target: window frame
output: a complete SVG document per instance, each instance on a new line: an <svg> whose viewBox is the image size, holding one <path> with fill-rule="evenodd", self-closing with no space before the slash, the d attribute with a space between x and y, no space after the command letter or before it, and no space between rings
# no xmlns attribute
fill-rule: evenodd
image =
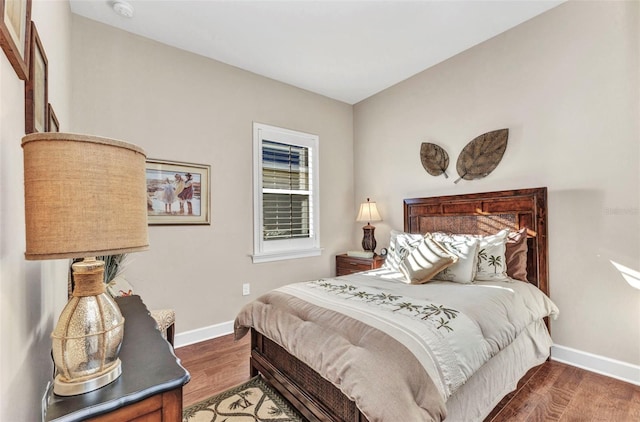
<svg viewBox="0 0 640 422"><path fill-rule="evenodd" d="M254 263L319 256L322 250L320 246L319 187L319 137L315 135L254 122L253 127L253 173L254 245L252 258ZM310 220L310 236L302 238L264 240L263 235L264 225L263 202L263 151L262 144L263 140L309 148L310 182L309 186L311 215Z"/></svg>

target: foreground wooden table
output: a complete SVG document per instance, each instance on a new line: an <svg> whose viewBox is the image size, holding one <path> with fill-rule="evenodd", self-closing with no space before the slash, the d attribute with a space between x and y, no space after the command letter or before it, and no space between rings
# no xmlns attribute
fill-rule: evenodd
<svg viewBox="0 0 640 422"><path fill-rule="evenodd" d="M156 324L139 296L135 296L116 298L125 320L124 338L120 354L122 365L122 375L114 382L97 390L82 395L66 397L57 396L50 390L48 394L44 420L61 422L87 420L92 421L129 421L143 416L145 421L171 421L180 422L182 418L182 388L190 379L189 373L183 368L168 342L162 338L161 334L156 328Z"/></svg>

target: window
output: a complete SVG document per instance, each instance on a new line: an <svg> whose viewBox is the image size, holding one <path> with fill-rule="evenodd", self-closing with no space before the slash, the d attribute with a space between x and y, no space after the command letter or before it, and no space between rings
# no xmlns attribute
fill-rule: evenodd
<svg viewBox="0 0 640 422"><path fill-rule="evenodd" d="M253 263L312 256L320 255L319 238L318 137L310 134L254 123L254 246Z"/></svg>

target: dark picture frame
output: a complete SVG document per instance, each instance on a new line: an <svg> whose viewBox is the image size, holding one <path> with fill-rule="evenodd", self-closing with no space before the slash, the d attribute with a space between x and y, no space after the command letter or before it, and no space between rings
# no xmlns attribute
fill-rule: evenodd
<svg viewBox="0 0 640 422"><path fill-rule="evenodd" d="M47 110L48 118L48 122L47 131L50 132L58 132L60 131L60 127L58 119L51 104L49 102L48 107L48 112Z"/></svg>
<svg viewBox="0 0 640 422"><path fill-rule="evenodd" d="M148 225L210 225L210 175L211 165L152 159L147 159L146 164Z"/></svg>
<svg viewBox="0 0 640 422"><path fill-rule="evenodd" d="M48 61L44 49L34 22L31 22L31 39L29 69L29 77L25 84L25 134L36 132L46 132L48 128Z"/></svg>
<svg viewBox="0 0 640 422"><path fill-rule="evenodd" d="M0 45L20 80L27 80L29 75L29 51L31 43L30 37L32 0L0 0Z"/></svg>

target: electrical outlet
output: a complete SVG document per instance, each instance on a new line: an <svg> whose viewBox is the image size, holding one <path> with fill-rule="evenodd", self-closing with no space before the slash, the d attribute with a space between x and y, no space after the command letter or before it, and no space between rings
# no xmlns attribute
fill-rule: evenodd
<svg viewBox="0 0 640 422"><path fill-rule="evenodd" d="M250 284L248 283L244 283L242 287L243 287L242 293L244 297L245 296L250 295Z"/></svg>

